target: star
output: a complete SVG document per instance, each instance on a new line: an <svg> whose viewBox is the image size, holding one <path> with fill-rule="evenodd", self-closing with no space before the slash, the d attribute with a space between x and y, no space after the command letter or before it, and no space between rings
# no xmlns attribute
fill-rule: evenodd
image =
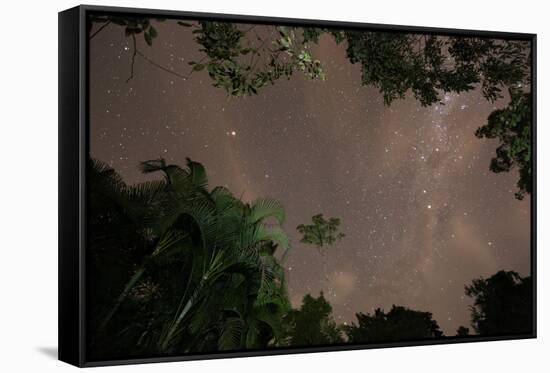
<svg viewBox="0 0 550 373"><path fill-rule="evenodd" d="M235 196L247 202L262 198L273 198L282 204L287 215L287 222L283 228L296 248L288 253L289 264L283 266L288 277L288 292L298 306L304 294L318 295L321 289L329 299L347 298L347 289L327 288L316 278L322 264L316 252L301 245L295 227L317 213L340 218L346 235L341 244L330 252L329 270L335 270L334 264L353 267L357 277L357 292L346 302L332 302L333 312L341 324L355 322L354 312L365 312L393 302L423 311L434 311L434 317L446 334L456 332L456 324L468 324L468 297L464 295L463 286L475 276L488 273L499 254L498 264L516 270L516 263L528 263L528 207L513 199L516 175L504 172L497 178L487 167L496 147L491 142L475 138L475 129L485 122L494 104L483 100L479 87L462 95L440 93L440 104L424 107L410 95L386 108L382 105L380 93L361 85L360 76L345 57L345 46L333 44L330 38L319 40L319 48L341 58L323 61L334 79L305 82L297 76L261 90L257 96L227 100L222 89L213 87L206 73L194 75L183 83L164 71L137 59L135 79L125 84L133 48L123 38L107 39L114 27L106 29L105 38L92 39L91 60L90 154L112 165L130 186L145 179L136 166L139 162L161 155L173 164L184 166L186 156L205 165L211 188L225 185ZM175 71L194 58L193 42L180 49L182 29L169 20L164 25L154 48L145 49L153 60ZM455 268L445 262L458 261L478 244L486 246L487 261L474 263L481 273L473 273L470 268ZM489 225L483 218L490 213L497 219L510 219ZM433 298L436 310L414 301ZM511 239L491 242L503 233ZM435 286L419 287L425 281Z"/></svg>

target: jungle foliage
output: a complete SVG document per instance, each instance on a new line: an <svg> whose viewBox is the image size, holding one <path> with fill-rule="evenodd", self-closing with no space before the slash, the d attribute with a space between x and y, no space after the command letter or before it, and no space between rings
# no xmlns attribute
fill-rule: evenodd
<svg viewBox="0 0 550 373"><path fill-rule="evenodd" d="M261 199L249 204L238 200L224 187L208 188L206 172L201 164L188 159L185 168L167 164L162 158L141 163L143 173L160 173L163 179L130 186L125 184L117 173L100 161L89 161L90 206L87 292L89 308L89 343L92 356L114 357L177 352L181 353L264 347L275 344L282 338L282 318L289 308L283 270L276 257L289 249L289 239L280 227L285 217L284 209L277 200Z"/></svg>
<svg viewBox="0 0 550 373"><path fill-rule="evenodd" d="M90 196L88 206L87 290L87 321L88 355L91 360L231 350L258 349L293 346L330 345L349 342L362 343L438 338L444 336L430 313L394 306L387 313L377 308L373 314L356 313L357 323L338 325L332 315L332 307L322 293L317 298L306 293L299 308L292 308L288 298L285 274L281 263L290 247L289 239L282 227L286 211L278 201L264 197L248 204L235 197L224 187L209 187L205 168L199 163L188 159L185 167L167 164L163 158L141 162L141 172L159 174L158 179L133 185L127 185L112 168L99 160L89 160L87 176ZM528 333L531 329L531 278L521 278L517 273L501 271L487 280L478 279L466 288L466 294L474 298L472 325L477 334ZM320 214L313 216L313 225L302 225L307 243L316 243L308 234L315 227L323 227L323 242L334 242L341 234L337 232L340 222L338 218L325 219ZM468 328L460 327L458 336L468 335Z"/></svg>
<svg viewBox="0 0 550 373"><path fill-rule="evenodd" d="M445 36L422 34L309 27L253 25L211 21L188 22L178 21L178 25L190 29L204 57L198 61L190 61L191 69L188 75L179 74L154 62L137 49L136 35L141 35L150 47L158 34L149 18L95 15L90 18L90 29L95 24L99 25L91 37L111 24L119 25L133 41L130 80L133 76L135 57L139 56L168 72L185 79L193 72L207 71L213 85L225 90L229 96L256 95L258 91L282 78L290 79L294 72L301 72L308 79L327 79L321 61L313 56L311 49L326 34L338 44L344 44L346 56L350 63L361 65L361 85L377 87L387 105L411 92L423 107L442 103L443 93L461 93L479 88L484 99L494 102L510 91L511 103L504 109L495 110L490 116L487 124L480 126L476 133L477 137L497 138L500 144L489 168L495 172L507 172L516 166L520 169L516 196L519 200L531 192L531 148L530 133L532 104L529 89L531 81L531 47L528 41L457 36Z"/></svg>

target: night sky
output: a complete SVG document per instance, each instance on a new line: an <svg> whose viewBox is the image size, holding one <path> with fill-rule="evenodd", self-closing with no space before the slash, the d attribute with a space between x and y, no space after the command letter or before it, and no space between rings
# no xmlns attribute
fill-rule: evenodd
<svg viewBox="0 0 550 373"><path fill-rule="evenodd" d="M444 104L424 108L411 96L385 107L380 93L374 88L360 86L360 68L345 59L345 45L337 46L330 37L324 35L311 51L324 65L327 81L309 81L299 73L260 90L258 97L228 98L224 90L213 87L205 71L194 73L185 81L137 57L134 77L128 82L132 49L131 41L119 26L109 25L90 41L90 147L92 156L106 162L116 169L128 184L160 176L139 174L139 161L160 158L184 166L186 156L205 165L211 186L224 185L247 202L262 197L273 197L282 202L287 214L285 229L290 236L292 247L285 264L291 301L297 307L305 293L316 295L325 287L321 258L315 248L300 243L296 227L318 213L341 219L345 238L332 247L328 255L331 294L326 295L333 307L333 314L337 322L353 322L355 312L371 312L379 306L387 310L394 304L432 313L446 335L454 335L458 325L469 326L469 298L464 296L464 285L481 276L487 277L502 269L529 275L530 251L530 200L519 201L514 198L518 171L494 175L488 168L498 142L474 137L474 133L494 108L506 105L507 99L492 104L483 99L477 90L467 94L443 96ZM180 74L188 75L190 60L200 60L201 55L189 29L168 20L161 23L153 22L159 35L151 48L138 36L138 48L152 60Z"/></svg>

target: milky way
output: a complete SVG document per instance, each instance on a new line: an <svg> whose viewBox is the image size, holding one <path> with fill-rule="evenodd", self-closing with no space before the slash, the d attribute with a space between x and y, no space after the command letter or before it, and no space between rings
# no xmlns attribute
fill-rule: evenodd
<svg viewBox="0 0 550 373"><path fill-rule="evenodd" d="M341 218L345 237L328 252L329 287L334 291L327 296L334 308L334 317L341 323L353 321L355 312L369 312L378 307L388 309L394 304L432 312L445 333L453 335L459 325L469 325L469 298L464 296L464 285L477 277L490 275L501 269L512 270L528 276L530 267L529 200L519 201L514 198L517 170L501 174L490 173L489 164L497 145L496 141L476 139L474 133L491 111L506 104L507 98L492 104L482 98L479 91L443 96L440 104L424 108L410 95L386 108L376 88L360 86L360 66L350 64L345 55L345 47L324 36L312 51L323 63L328 79L324 81L309 81L298 74L263 89L254 97L228 98L223 90L213 87L206 73L198 72L183 80L138 58L135 65L135 76L128 83L132 46L121 28L111 25L95 36L90 45L90 155L111 164L129 184L147 179L136 168L140 161L162 157L173 163L183 165L186 157L204 163L212 186L224 185L247 202L259 197L274 197L284 204L288 216L284 227L291 237L292 249L285 263L290 295L293 305L299 305L304 294L323 291L322 259L314 248L301 244L295 227L318 213ZM183 74L189 70L188 62L202 57L189 31L169 20L155 25L159 35L151 48L138 38L138 47L157 63Z"/></svg>

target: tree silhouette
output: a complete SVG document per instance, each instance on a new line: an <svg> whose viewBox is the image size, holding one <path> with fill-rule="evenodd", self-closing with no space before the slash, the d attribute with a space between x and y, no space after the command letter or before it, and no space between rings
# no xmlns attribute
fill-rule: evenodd
<svg viewBox="0 0 550 373"><path fill-rule="evenodd" d="M459 326L456 333L457 336L462 336L462 337L470 335L469 334L469 328L463 326Z"/></svg>
<svg viewBox="0 0 550 373"><path fill-rule="evenodd" d="M471 324L477 334L486 335L524 334L532 332L532 286L531 277L521 277L518 273L511 271L500 271L487 279L480 278L472 281L471 285L465 286L466 295L474 299L474 303L471 309Z"/></svg>
<svg viewBox="0 0 550 373"><path fill-rule="evenodd" d="M332 308L330 304L324 297L322 291L317 299L309 294L304 295L300 309L293 309L289 311L284 320L287 330L287 344L294 346L325 345L343 342L340 329L331 317Z"/></svg>
<svg viewBox="0 0 550 373"><path fill-rule="evenodd" d="M340 224L340 219L332 217L327 220L325 220L322 213L312 216L312 224L309 225L301 224L297 226L297 230L302 236L300 242L316 247L323 260L323 272L325 282L330 295L328 272L327 251L339 240L346 236L345 234L338 231Z"/></svg>
<svg viewBox="0 0 550 373"><path fill-rule="evenodd" d="M440 330L436 321L432 319L432 314L428 312L415 311L401 306L397 306L393 305L390 311L386 313L378 307L373 314L356 313L357 324L353 323L344 327L345 332L348 338L349 342L358 343L382 342L411 340L420 339L441 337L443 334Z"/></svg>
<svg viewBox="0 0 550 373"><path fill-rule="evenodd" d="M520 199L530 191L530 142L527 128L531 125L531 117L525 115L532 105L530 95L523 89L531 84L531 53L529 41L503 40L474 37L456 37L409 33L376 32L308 27L252 25L210 21L178 22L181 27L191 29L199 49L205 56L199 61L189 61L191 67L189 73L178 73L153 61L137 48L136 35L142 34L147 45L151 45L158 34L148 18L92 15L88 25L100 24L95 31L89 30L91 38L111 24L123 27L126 36L131 38L133 49L129 79L133 78L136 55L167 72L185 80L194 72L206 70L215 87L223 88L230 96L255 95L262 88L284 77L288 79L298 70L310 79L325 79L322 63L311 55L311 47L325 34L331 36L337 44L346 43L346 56L351 63L361 65L361 85L377 87L387 105L411 92L421 105L426 106L441 102L442 94L452 92L459 93L473 90L480 86L482 97L491 102L503 97L503 92L510 90L512 101L505 111L490 118L488 124L480 127L476 133L478 137L499 138L500 145L490 167L495 172L508 171L517 165L520 173L516 197ZM505 125L497 125L495 121L505 121ZM496 127L506 128L506 135Z"/></svg>
<svg viewBox="0 0 550 373"><path fill-rule="evenodd" d="M88 261L88 302L88 352L91 357L104 359L145 354L178 353L265 347L282 342L282 319L289 307L283 270L276 256L283 256L289 245L288 237L280 227L285 217L284 209L277 200L259 199L251 203L243 203L223 187L208 188L205 168L201 164L188 159L185 168L166 164L163 159L142 162L142 172L163 174L161 180L128 186L113 169L98 161L90 161L90 203Z"/></svg>
<svg viewBox="0 0 550 373"><path fill-rule="evenodd" d="M519 169L520 178L517 184L519 190L516 194L516 199L523 199L526 193L531 193L532 186L531 163L532 158L531 149L531 94L522 92L516 89L510 89L510 94L511 100L508 106L503 109L498 109L492 112L489 117L486 125L479 128L476 132L476 136L480 138L484 137L491 139L497 138L500 143L496 151L497 156L493 158L490 165L490 169L495 173L508 172L516 165Z"/></svg>

